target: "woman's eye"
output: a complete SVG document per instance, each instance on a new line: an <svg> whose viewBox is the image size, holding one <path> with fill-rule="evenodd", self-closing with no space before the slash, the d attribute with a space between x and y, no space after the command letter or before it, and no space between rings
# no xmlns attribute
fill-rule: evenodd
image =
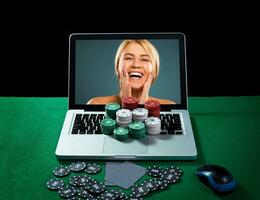
<svg viewBox="0 0 260 200"><path fill-rule="evenodd" d="M131 60L133 58L129 57L125 57L125 60Z"/></svg>
<svg viewBox="0 0 260 200"><path fill-rule="evenodd" d="M149 59L142 59L142 61L147 62L149 62Z"/></svg>

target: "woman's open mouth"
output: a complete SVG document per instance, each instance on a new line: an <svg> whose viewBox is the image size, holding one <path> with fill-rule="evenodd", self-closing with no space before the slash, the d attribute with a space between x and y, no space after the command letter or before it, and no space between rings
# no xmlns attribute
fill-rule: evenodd
<svg viewBox="0 0 260 200"><path fill-rule="evenodd" d="M129 77L132 78L137 78L141 79L143 77L143 73L139 72L129 72Z"/></svg>

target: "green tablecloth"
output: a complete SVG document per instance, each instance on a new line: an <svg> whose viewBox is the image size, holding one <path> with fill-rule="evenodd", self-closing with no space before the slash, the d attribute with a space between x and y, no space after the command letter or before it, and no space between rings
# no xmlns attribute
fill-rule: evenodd
<svg viewBox="0 0 260 200"><path fill-rule="evenodd" d="M144 198L155 199L246 199L259 199L260 161L260 96L254 97L211 97L207 98L195 97L189 98L189 105L191 117L198 153L198 159L194 161L136 161L135 163L146 167L152 164L161 165L165 167L172 164L178 165L185 171L181 182L170 186L167 190L154 193ZM46 181L54 176L52 174L52 169L60 164L56 158L54 153L68 105L67 98L20 98L0 97L0 104L0 199L34 199L60 199L55 192L49 191L45 186ZM210 163L222 165L231 171L238 182L238 188L232 193L223 197L217 196L200 182L195 174L195 169L206 163ZM94 177L99 180L103 180L105 172L103 171ZM104 161L96 161L104 167Z"/></svg>

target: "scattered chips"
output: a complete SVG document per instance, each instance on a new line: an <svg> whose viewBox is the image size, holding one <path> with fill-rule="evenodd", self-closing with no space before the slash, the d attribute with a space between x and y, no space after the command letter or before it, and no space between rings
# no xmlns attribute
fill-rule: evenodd
<svg viewBox="0 0 260 200"><path fill-rule="evenodd" d="M46 186L49 190L56 191L60 197L68 199L72 199L76 200L81 198L86 199L99 199L103 200L126 199L141 199L145 196L152 192L160 190L167 188L169 184L174 184L181 180L183 172L181 168L177 166L171 166L164 169L158 166L150 166L146 169L144 167L144 174L146 170L147 176L148 175L156 178L146 180L141 183L137 185L133 185L136 180L133 182L130 196L125 195L121 190L106 190L105 184L96 180L85 174L74 176L69 177L69 186L66 186L64 181L58 178L47 180ZM101 171L101 167L96 163L87 163L79 161L70 164L69 167L65 166L59 166L54 169L52 173L56 176L61 177L68 175L71 171L74 172L82 171L83 170L89 174L95 174ZM125 178L133 178L135 173L137 172L133 172L133 168L128 168L123 171L125 171L124 175L126 176ZM140 129L140 122L135 122L130 125L129 129L138 130ZM119 172L119 168L116 168L115 173L112 173L112 178L116 176ZM125 184L126 180L121 176L120 182ZM130 162L124 162L123 164L119 163L121 167L121 165L128 166ZM113 183L116 182L117 178L114 180ZM133 173L127 173L130 171ZM120 186L115 184L114 186Z"/></svg>
<svg viewBox="0 0 260 200"><path fill-rule="evenodd" d="M70 171L69 167L65 166L59 166L57 167L53 170L53 174L58 177L63 177L68 175L69 173L70 175Z"/></svg>
<svg viewBox="0 0 260 200"><path fill-rule="evenodd" d="M58 190L60 189L65 185L63 180L57 179L50 179L46 184L47 188L51 190Z"/></svg>

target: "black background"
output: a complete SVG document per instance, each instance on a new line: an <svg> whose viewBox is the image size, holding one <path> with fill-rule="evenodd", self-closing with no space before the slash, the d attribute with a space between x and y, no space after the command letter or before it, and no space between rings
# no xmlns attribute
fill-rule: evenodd
<svg viewBox="0 0 260 200"><path fill-rule="evenodd" d="M9 4L6 8L2 25L2 56L0 90L0 96L67 96L68 84L68 71L67 67L68 53L68 37L70 33L77 32L169 32L173 31L186 33L187 42L188 74L188 90L190 96L225 96L260 95L260 84L258 72L259 62L257 61L259 49L257 28L259 24L257 14L253 7L233 5L229 6L225 5L218 6L214 5L192 7L168 5L163 8L159 7L141 7L133 5L119 7L66 5L57 5Z"/></svg>

